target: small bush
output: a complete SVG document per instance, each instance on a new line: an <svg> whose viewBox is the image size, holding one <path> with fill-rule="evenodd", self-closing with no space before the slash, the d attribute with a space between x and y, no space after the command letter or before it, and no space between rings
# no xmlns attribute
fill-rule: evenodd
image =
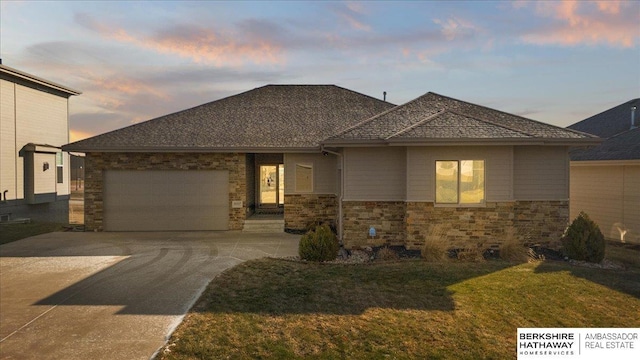
<svg viewBox="0 0 640 360"><path fill-rule="evenodd" d="M458 250L456 256L457 254L457 259L461 261L474 262L485 261L483 254L484 254L484 250L478 247L473 248L463 248Z"/></svg>
<svg viewBox="0 0 640 360"><path fill-rule="evenodd" d="M518 239L513 228L508 228L505 235L506 237L504 241L499 248L499 254L500 258L506 261L513 262L525 262L530 258L529 249L522 244Z"/></svg>
<svg viewBox="0 0 640 360"><path fill-rule="evenodd" d="M315 227L315 229L308 232L302 237L299 243L299 255L301 259L320 262L325 261L335 260L339 250L339 243L336 236L327 224Z"/></svg>
<svg viewBox="0 0 640 360"><path fill-rule="evenodd" d="M590 219L586 213L581 212L566 230L562 240L562 251L564 255L571 259L577 260L581 260L594 263L599 263L604 259L605 251L605 242L604 237L597 224Z"/></svg>
<svg viewBox="0 0 640 360"><path fill-rule="evenodd" d="M398 254L387 246L384 247L379 249L376 254L375 259L381 261L391 261L398 260L399 258Z"/></svg>
<svg viewBox="0 0 640 360"><path fill-rule="evenodd" d="M429 232L426 238L425 243L421 249L421 255L425 260L435 262L444 261L449 258L448 251L450 245L446 238L447 228L442 224L435 224L430 227Z"/></svg>

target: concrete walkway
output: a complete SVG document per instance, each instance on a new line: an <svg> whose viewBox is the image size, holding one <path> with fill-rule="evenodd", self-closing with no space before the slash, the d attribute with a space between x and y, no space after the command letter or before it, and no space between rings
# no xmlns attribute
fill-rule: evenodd
<svg viewBox="0 0 640 360"><path fill-rule="evenodd" d="M268 256L297 256L298 235L231 232L119 233L66 233L45 234L0 246L0 359L148 359L159 349L212 278L223 271L246 260Z"/></svg>

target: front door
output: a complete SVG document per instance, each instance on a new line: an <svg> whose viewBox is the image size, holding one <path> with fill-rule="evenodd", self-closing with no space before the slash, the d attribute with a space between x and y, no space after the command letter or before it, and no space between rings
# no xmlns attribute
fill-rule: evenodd
<svg viewBox="0 0 640 360"><path fill-rule="evenodd" d="M259 180L259 208L276 208L284 204L284 164L276 164L274 165L260 165L259 170L260 179Z"/></svg>

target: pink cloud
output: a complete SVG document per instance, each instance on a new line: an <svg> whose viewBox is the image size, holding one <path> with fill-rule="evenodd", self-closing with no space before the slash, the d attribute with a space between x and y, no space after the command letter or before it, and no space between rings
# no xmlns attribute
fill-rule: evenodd
<svg viewBox="0 0 640 360"><path fill-rule="evenodd" d="M535 11L537 15L551 19L552 23L523 35L523 40L530 43L539 44L579 45L584 44L592 45L603 44L624 47L633 47L640 38L640 30L638 26L640 19L637 4L632 2L608 1L589 2L573 0L566 0L559 2L544 1L535 3ZM623 8L630 7L630 11L625 12Z"/></svg>
<svg viewBox="0 0 640 360"><path fill-rule="evenodd" d="M336 14L341 18L352 28L356 30L361 31L369 32L372 30L371 26L365 23L362 18L365 13L362 3L356 2L347 2L346 4L336 5L334 8Z"/></svg>
<svg viewBox="0 0 640 360"><path fill-rule="evenodd" d="M162 31L152 36L136 35L130 33L124 29L102 23L85 14L77 14L75 21L109 39L124 43L129 43L139 47L149 49L160 53L177 55L181 57L188 58L197 63L212 63L219 66L224 65L240 65L248 62L259 64L274 64L284 62L282 47L267 39L256 36L245 38L240 34L227 34L209 29L190 25L175 27L169 30Z"/></svg>
<svg viewBox="0 0 640 360"><path fill-rule="evenodd" d="M454 17L452 17L445 21L438 19L434 19L433 22L441 26L441 32L446 39L450 41L454 40L457 38L469 35L474 33L479 30L474 24L468 21Z"/></svg>
<svg viewBox="0 0 640 360"><path fill-rule="evenodd" d="M79 130L71 129L70 130L69 134L70 140L70 142L80 141L81 140L94 136L95 134Z"/></svg>

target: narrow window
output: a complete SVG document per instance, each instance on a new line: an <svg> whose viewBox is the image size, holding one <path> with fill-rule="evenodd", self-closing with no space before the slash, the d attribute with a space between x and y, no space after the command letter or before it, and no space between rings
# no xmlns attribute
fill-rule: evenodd
<svg viewBox="0 0 640 360"><path fill-rule="evenodd" d="M480 204L484 202L485 198L485 183L484 160L461 160L459 161L436 161L436 203L445 204Z"/></svg>
<svg viewBox="0 0 640 360"><path fill-rule="evenodd" d="M295 169L295 192L313 192L313 169L312 165L306 164L296 164Z"/></svg>
<svg viewBox="0 0 640 360"><path fill-rule="evenodd" d="M64 157L64 153L60 152L61 153L56 153L56 164L57 176L56 174L57 182L60 184L64 182L64 176L63 178L64 170L63 161Z"/></svg>

